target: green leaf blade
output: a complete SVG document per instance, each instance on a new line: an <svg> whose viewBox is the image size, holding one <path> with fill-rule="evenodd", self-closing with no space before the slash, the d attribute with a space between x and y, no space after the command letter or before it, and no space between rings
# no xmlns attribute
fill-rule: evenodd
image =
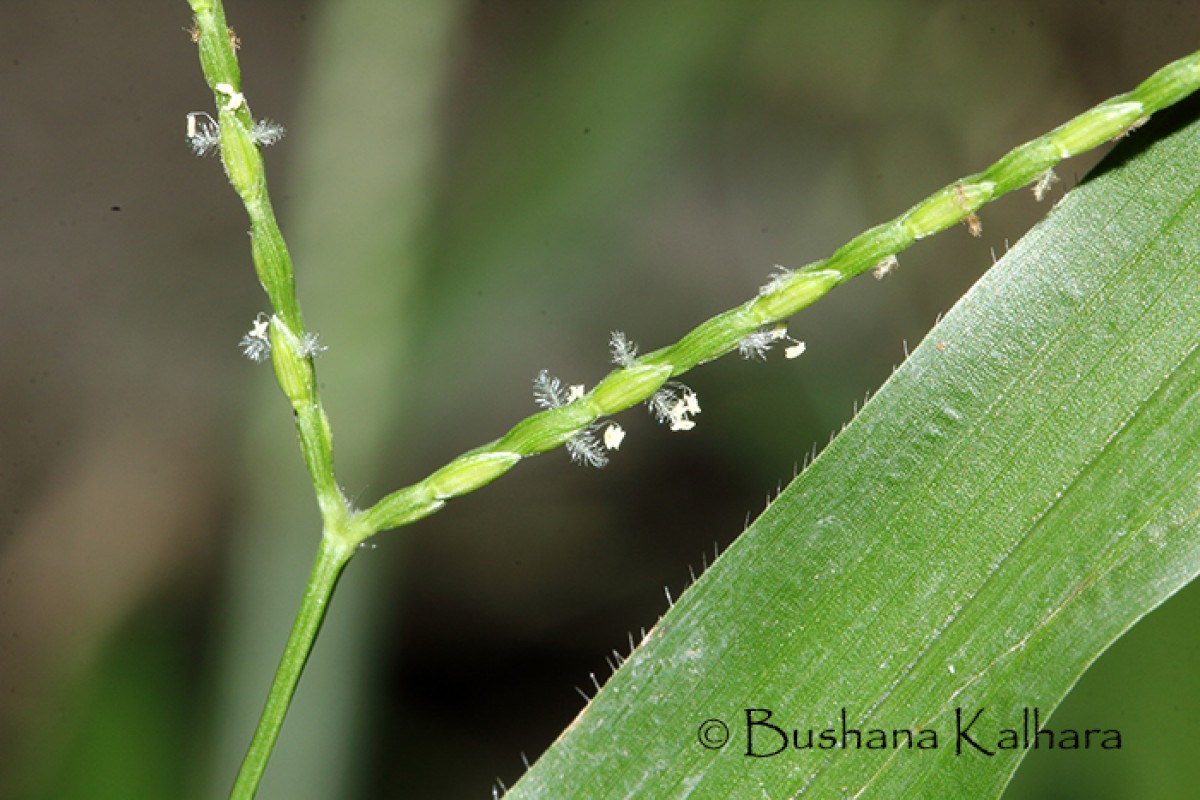
<svg viewBox="0 0 1200 800"><path fill-rule="evenodd" d="M1025 711L1038 709L1043 724L1085 668L1119 635L1200 572L1200 354L1200 184L1191 154L1200 146L1200 125L1193 124L1118 162L1076 190L963 299L838 438L680 600L581 716L508 796L516 798L563 796L585 789L588 797L899 797L997 796L1027 750L996 750L1003 728L1022 729ZM747 758L747 708L771 709L781 728L840 732L842 708L854 729L935 731L937 749L788 749L769 758ZM729 725L730 743L708 751L697 742L697 727L712 717ZM957 738L956 711L966 720L982 709L973 738L997 754L985 757ZM773 750L779 738L760 726L757 748ZM1143 131L1132 147L1152 139Z"/></svg>

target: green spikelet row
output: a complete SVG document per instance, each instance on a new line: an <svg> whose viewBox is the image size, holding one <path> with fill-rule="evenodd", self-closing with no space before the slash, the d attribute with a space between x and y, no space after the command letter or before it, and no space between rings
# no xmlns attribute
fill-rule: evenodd
<svg viewBox="0 0 1200 800"><path fill-rule="evenodd" d="M1040 137L1010 151L986 170L952 183L890 221L865 231L822 261L774 276L756 297L697 326L676 343L632 360L611 373L592 391L568 405L542 412L522 421L500 439L462 455L423 481L389 495L363 514L366 529L374 531L401 526L439 510L447 500L485 485L526 457L560 446L604 417L650 399L667 380L738 348L743 342L800 311L843 282L872 269L886 271L898 254L918 240L963 222L978 236L978 209L1012 190L1035 183L1035 194L1041 199L1060 161L1095 148L1144 124L1151 115L1200 89L1200 51L1165 66L1128 93L1107 100Z"/></svg>

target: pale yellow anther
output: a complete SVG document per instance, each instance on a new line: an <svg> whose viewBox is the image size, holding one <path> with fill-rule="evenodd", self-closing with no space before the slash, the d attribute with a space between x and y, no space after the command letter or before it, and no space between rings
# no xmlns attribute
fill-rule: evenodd
<svg viewBox="0 0 1200 800"><path fill-rule="evenodd" d="M566 402L570 403L583 398L586 393L586 387L582 384L570 385L566 397Z"/></svg>
<svg viewBox="0 0 1200 800"><path fill-rule="evenodd" d="M696 423L689 417L701 412L696 394L688 390L680 398L676 399L666 411L666 419L669 423L670 431L684 431L693 429Z"/></svg>
<svg viewBox="0 0 1200 800"><path fill-rule="evenodd" d="M236 90L231 84L225 83L219 83L214 86L216 91L228 97L229 98L224 108L231 111L236 110L245 104L245 99L244 94Z"/></svg>
<svg viewBox="0 0 1200 800"><path fill-rule="evenodd" d="M613 450L618 450L627 433L618 423L610 423L605 429L603 436L603 442L606 449Z"/></svg>
<svg viewBox="0 0 1200 800"><path fill-rule="evenodd" d="M267 338L267 332L270 322L270 318L266 315L260 313L253 322L252 327L248 335L255 338L263 339Z"/></svg>
<svg viewBox="0 0 1200 800"><path fill-rule="evenodd" d="M784 352L786 358L791 359L797 358L806 351L806 343L802 341L797 341L794 345L787 347Z"/></svg>
<svg viewBox="0 0 1200 800"><path fill-rule="evenodd" d="M701 409L699 404L697 395L690 391L684 394L682 401L684 412L687 414L692 415L701 413Z"/></svg>
<svg viewBox="0 0 1200 800"><path fill-rule="evenodd" d="M672 417L670 424L669 429L673 431L685 431L693 429L697 423L684 417Z"/></svg>

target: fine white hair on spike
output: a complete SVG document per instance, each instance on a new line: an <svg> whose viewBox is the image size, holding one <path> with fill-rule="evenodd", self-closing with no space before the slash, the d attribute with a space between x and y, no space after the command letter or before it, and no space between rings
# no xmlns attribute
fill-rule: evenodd
<svg viewBox="0 0 1200 800"><path fill-rule="evenodd" d="M622 331L612 331L610 338L610 349L612 362L617 365L623 367L631 366L637 357L637 345L630 341Z"/></svg>
<svg viewBox="0 0 1200 800"><path fill-rule="evenodd" d="M270 317L261 311L256 317L249 332L245 334L239 342L239 346L244 356L255 362L260 362L265 360L270 356L271 346L268 330L270 322Z"/></svg>
<svg viewBox="0 0 1200 800"><path fill-rule="evenodd" d="M202 157L219 150L219 130L217 124L210 115L205 112L191 112L186 115L186 136L189 146L195 155Z"/></svg>
<svg viewBox="0 0 1200 800"><path fill-rule="evenodd" d="M1052 167L1043 172L1033 186L1032 191L1036 201L1041 202L1046 197L1054 183L1058 182L1059 178Z"/></svg>
<svg viewBox="0 0 1200 800"><path fill-rule="evenodd" d="M251 139L260 146L270 146L281 140L286 134L285 128L280 124L267 119L262 119L255 122L250 133Z"/></svg>
<svg viewBox="0 0 1200 800"><path fill-rule="evenodd" d="M881 280L898 267L899 263L896 255L888 255L875 264L872 269L872 274L877 280Z"/></svg>

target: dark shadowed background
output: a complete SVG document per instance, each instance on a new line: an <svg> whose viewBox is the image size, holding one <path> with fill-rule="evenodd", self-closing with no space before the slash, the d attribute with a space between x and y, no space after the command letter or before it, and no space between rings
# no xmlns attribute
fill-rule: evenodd
<svg viewBox="0 0 1200 800"><path fill-rule="evenodd" d="M825 256L849 238L1199 46L1200 12L1193 3L845 1L525 2L229 0L228 17L241 39L244 90L255 114L281 121L291 133L266 155L273 197L294 254L305 317L329 348L318 363L347 492L365 506L534 412L529 381L544 367L567 382L593 383L607 371L607 337L618 328L650 350L753 294L776 264L798 266ZM250 267L246 217L215 159L195 159L184 144L185 114L212 108L196 59L185 0L5 0L0 34L0 798L212 798L226 793L270 681L317 542L319 520L272 372L241 358L235 345L266 302ZM686 377L704 405L696 430L671 434L638 408L622 414L627 440L604 471L573 466L561 450L528 461L496 483L406 530L379 536L348 568L264 785L263 798L490 798L498 780L510 785L576 714L612 653L653 623L714 550L725 547L931 326L1046 208L1023 191L984 210L982 240L958 227L911 249L886 281L858 278L791 322L809 352L796 361L723 359ZM1120 728L1122 752L1033 754L1008 793L1019 798L1185 797L1193 793L1200 693L1195 589L1149 617L1089 671L1054 719L1064 727ZM1065 163L1052 200L1079 180L1096 156Z"/></svg>

